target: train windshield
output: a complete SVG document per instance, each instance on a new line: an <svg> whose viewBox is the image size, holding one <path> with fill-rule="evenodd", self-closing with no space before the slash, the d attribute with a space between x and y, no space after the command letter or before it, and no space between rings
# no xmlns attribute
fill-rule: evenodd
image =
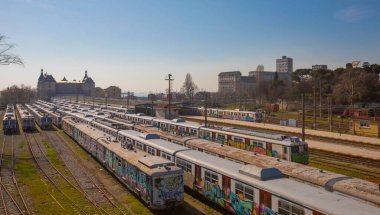
<svg viewBox="0 0 380 215"><path fill-rule="evenodd" d="M303 144L305 145L292 146L291 149L292 154L306 154L308 153L308 149L307 144Z"/></svg>

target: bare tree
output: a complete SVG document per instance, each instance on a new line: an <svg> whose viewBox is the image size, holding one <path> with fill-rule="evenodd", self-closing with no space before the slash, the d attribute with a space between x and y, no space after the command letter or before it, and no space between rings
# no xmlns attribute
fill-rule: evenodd
<svg viewBox="0 0 380 215"><path fill-rule="evenodd" d="M12 64L23 65L23 62L21 58L17 55L10 53L10 50L14 48L15 46L14 44L10 44L5 41L6 39L6 37L5 36L0 34L0 65L8 65Z"/></svg>
<svg viewBox="0 0 380 215"><path fill-rule="evenodd" d="M194 82L193 83L192 77L190 73L188 73L186 74L185 83L184 81L183 85L181 89L181 93L182 91L191 102L193 99L194 94L198 89L198 88Z"/></svg>

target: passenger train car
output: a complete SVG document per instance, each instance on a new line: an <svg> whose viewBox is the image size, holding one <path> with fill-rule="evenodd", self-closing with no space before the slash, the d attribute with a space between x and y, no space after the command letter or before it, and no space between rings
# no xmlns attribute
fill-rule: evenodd
<svg viewBox="0 0 380 215"><path fill-rule="evenodd" d="M36 122L41 128L42 129L51 129L52 127L52 118L47 114L43 112L37 108L35 106L26 104L27 105L25 105L28 110L34 117Z"/></svg>
<svg viewBox="0 0 380 215"><path fill-rule="evenodd" d="M15 133L17 130L17 123L16 116L14 108L14 106L10 104L8 104L6 108L5 113L3 119L3 129L4 133Z"/></svg>
<svg viewBox="0 0 380 215"><path fill-rule="evenodd" d="M217 118L230 119L247 121L260 122L263 120L263 115L261 112L243 111L237 109L235 110L226 110L222 109L208 108L207 111L207 115L211 117ZM205 109L203 108L198 108L198 109L202 115L205 115Z"/></svg>
<svg viewBox="0 0 380 215"><path fill-rule="evenodd" d="M78 123L70 117L64 117L62 127L64 131L78 142L83 148L100 162L111 172L125 185L154 210L159 210L168 209L177 206L183 202L184 196L184 187L183 170L175 166L174 163L163 158L151 155L143 151L134 149L132 145L123 148L120 142L116 140L111 136L95 128L90 127L86 124L82 123Z"/></svg>
<svg viewBox="0 0 380 215"><path fill-rule="evenodd" d="M46 114L51 117L52 121L52 124L59 128L61 127L61 122L63 115L61 112L60 113L56 107L51 107L45 106L41 104L37 103L38 104L34 104L35 107L40 110Z"/></svg>
<svg viewBox="0 0 380 215"><path fill-rule="evenodd" d="M126 114L127 120L140 124L151 125L165 131L177 134L183 136L192 136L206 139L215 142L220 143L253 152L282 159L304 164L308 164L308 150L307 143L302 141L297 137L292 137L267 133L244 130L226 127L205 127L199 124L186 122L182 119L175 119L171 120L163 119L159 119L154 117L146 116L143 114Z"/></svg>
<svg viewBox="0 0 380 215"><path fill-rule="evenodd" d="M20 104L17 104L16 106L18 114L19 114L20 118L21 128L22 126L23 131L34 131L36 128L35 124L35 120L34 118L24 106Z"/></svg>
<svg viewBox="0 0 380 215"><path fill-rule="evenodd" d="M207 198L212 202L235 214L283 214L306 215L337 214L376 214L380 212L380 209L372 204L337 192L330 192L321 187L318 187L292 179L284 177L281 172L277 168L261 166L249 164L242 164L208 154L169 142L158 139L157 135L153 134L142 134L135 131L126 131L120 130L117 137L109 137L109 145L120 144L120 151L128 151L131 147L140 149L152 155L166 159L170 162L174 162L176 166L184 170L184 185ZM74 124L65 118L63 121L63 129L76 140L75 135L87 135L86 132L91 132L96 128L84 129L90 125L83 123ZM93 147L87 146L83 146L95 155L99 154ZM120 171L120 177L127 177L127 172ZM101 156L108 153L100 151ZM78 129L81 134L74 134Z"/></svg>

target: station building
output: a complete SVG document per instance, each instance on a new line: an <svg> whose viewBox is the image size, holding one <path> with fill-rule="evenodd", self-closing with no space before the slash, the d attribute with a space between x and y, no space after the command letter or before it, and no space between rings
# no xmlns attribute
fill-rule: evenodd
<svg viewBox="0 0 380 215"><path fill-rule="evenodd" d="M78 80L68 81L65 77L60 81L56 81L53 76L43 72L41 68L41 73L38 79L37 90L37 95L39 99L48 100L55 96L93 96L95 92L95 83L92 78L88 76L86 70L83 80Z"/></svg>

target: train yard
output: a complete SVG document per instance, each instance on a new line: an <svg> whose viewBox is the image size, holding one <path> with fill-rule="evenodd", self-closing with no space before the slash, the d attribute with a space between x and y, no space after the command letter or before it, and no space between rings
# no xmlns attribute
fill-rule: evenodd
<svg viewBox="0 0 380 215"><path fill-rule="evenodd" d="M47 131L39 129L35 132L23 132L20 126L20 133L5 135L1 133L2 143L1 188L2 214L49 214L53 213L58 214L150 214L154 212L138 200L136 196L129 192L112 177L110 173L101 168L99 164L83 154L83 150L69 144L70 139L66 139L55 129ZM221 214L220 209L215 209L203 203L191 196L186 195L184 204L174 210L169 211L169 214L177 214L180 210L185 214Z"/></svg>
<svg viewBox="0 0 380 215"><path fill-rule="evenodd" d="M15 137L19 139L20 145L24 141L23 152L19 153L20 158L25 156L34 161L33 164L39 175L40 179L47 188L46 190L48 195L44 198L48 197L51 206L49 210L62 211L57 214L77 213L78 214L142 214L153 213L152 209L148 209L146 204L136 199L141 199L141 195L132 194L131 190L126 189L126 187L115 181L115 180L122 171L125 175L124 170L120 170L118 166L113 166L120 162L117 160L119 155L112 155L112 164L110 162L106 151L103 163L99 159L99 149L92 153L93 146L89 147L86 142L80 143L84 140L87 141L86 138L82 140L75 135L76 130L67 130L67 125L64 129L66 134L61 131L55 126L51 129L45 125L42 127L48 130L41 130L38 125L38 132L30 133L19 132L22 134L17 134L4 136L3 148L2 152L6 152L10 150L5 147L6 138ZM350 177L361 178L379 184L380 182L379 172L380 162L375 161L371 161L367 159L358 157L346 156L313 149L309 149L309 165L317 168L339 173ZM219 202L216 205L212 202L221 200L204 201L205 197L210 200L216 198L215 194L210 195L204 191L194 190L192 186L186 188L187 192L184 196L184 203L172 210L161 212L166 214L171 213L176 214L180 212L186 214L215 214L228 212L239 213L245 213L251 210L257 213L262 209L256 208L258 203L253 204L255 208L249 209L249 203L238 203L242 208L230 208ZM3 207L7 214L31 214L30 211L40 213L46 213L46 211L35 205L36 202L29 186L22 183L22 188L18 196L14 194L14 191L11 192L13 197L15 198L13 206L8 203L7 207ZM121 141L122 136L113 136L117 139L113 141L112 137L114 129L111 127L107 127L108 114L101 116L104 114L99 114L98 118L103 118L105 122L89 119L84 111L82 119L78 112L83 110L78 107L78 111L74 110L71 116L75 123L79 123L75 120L85 120L78 124L79 128L80 123L88 124L87 127L92 124L95 126L94 129L101 129L103 133L105 131L104 138L100 131L93 137L100 143L103 141L96 139L102 137L105 141L114 142L117 140ZM308 201L305 198L306 202L301 204L300 202L291 207L304 211L302 214L307 214L318 211L328 214L317 207L331 207L326 205L329 202L324 203L320 203L320 206L312 207L311 208L302 206ZM337 181L333 182L329 180L325 184L334 187L333 190L339 192L341 186L349 185L348 189L351 190L348 194L353 191L348 182L339 183L342 177ZM235 162L243 162L236 159L232 162L223 159L212 165L233 166L237 166L230 170L230 171L234 172L238 166L242 168L240 164L236 164ZM154 148L153 146L144 146L142 149L149 154L155 153L161 151L162 157L167 158L169 154L163 149ZM276 204L287 204L288 199L284 200L279 199L278 196L273 193L270 198L277 203L276 203L273 210L283 210L276 207ZM32 108L34 109L38 109L40 116L34 116L37 117L46 117L47 119L43 122L49 122L48 115L45 114L40 103ZM289 183L293 185L292 179L289 182L285 179L278 179L268 183L277 186L282 183ZM181 160L197 154L191 153L179 152L177 156L184 156ZM373 189L372 185L363 185L360 192L369 192L370 189ZM108 122L112 122L112 126L117 124L123 121L123 119L111 118ZM171 133L167 130L168 137L172 136L176 136L179 138L183 138L182 134ZM232 183L232 189L236 189L233 187L239 185L231 178L229 183ZM133 132L129 134L131 132L120 132L119 135L130 135L135 135ZM117 186L121 186L122 194L120 193L120 189L112 189L111 184ZM197 144L190 138L186 138L190 140L187 147L191 149L190 144ZM372 202L377 202L377 200L372 201L370 199L378 197L371 197L372 194L364 194L368 196L368 200ZM99 162L96 162L91 164L87 163L95 161L91 158L96 156ZM141 129L145 126L134 125L136 130ZM86 133L88 129L83 126L82 130L77 130ZM104 164L113 167L105 171ZM354 206L355 204L350 198L343 201L352 202ZM270 214L272 210L270 208L266 208L267 213ZM262 190L258 190L255 186L255 191L260 192L260 196L262 194ZM7 191L5 188L2 192L2 198ZM139 148L139 144L132 142L135 147ZM326 193L326 198L335 198ZM59 119L69 122L67 117ZM298 186L305 187L305 189L310 189L301 184L297 185ZM51 125L54 120L54 118L49 120ZM223 176L217 176L221 179L226 180ZM205 152L212 155L210 158L216 155L212 153ZM214 161L204 158L209 162L213 163ZM127 179L117 179L121 182ZM237 200L244 201L239 196ZM222 208L229 208L225 212ZM42 120L37 124L42 125ZM189 179L186 175L185 182ZM75 139L77 143L75 143L71 137ZM8 163L4 158L4 164ZM105 175L99 178L99 174ZM342 212L349 209L341 209ZM92 131L90 128L88 136ZM106 138L107 134L112 136ZM116 130L115 135L120 131ZM160 136L165 137L161 132ZM163 142L163 147L167 144ZM231 147L236 147L236 145L231 145ZM202 175L205 174L202 169ZM233 177L231 174L227 177ZM21 178L18 180L24 182ZM26 201L23 200L26 195ZM65 112L65 115L69 113L70 112ZM272 148L270 144L269 146L272 151ZM297 203L299 200L294 199ZM105 147L109 147L105 143ZM284 174L288 174L285 170ZM112 175L116 175L113 177L109 177ZM16 175L12 177L16 179ZM6 203L10 201L2 201ZM239 170L239 175L242 170ZM200 189L207 189L205 187ZM230 129L228 132L232 132ZM227 164L221 164L225 162ZM245 178L245 176L239 176ZM234 195L232 193L228 195ZM365 200L367 197L363 197ZM372 209L368 209L370 212ZM202 187L207 185L202 185Z"/></svg>

